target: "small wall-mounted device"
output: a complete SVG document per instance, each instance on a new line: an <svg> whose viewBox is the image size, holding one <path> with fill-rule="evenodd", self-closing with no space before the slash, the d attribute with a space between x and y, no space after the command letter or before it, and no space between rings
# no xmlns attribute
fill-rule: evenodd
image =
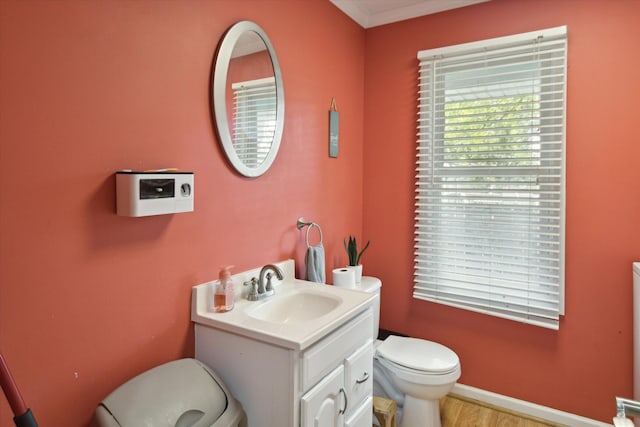
<svg viewBox="0 0 640 427"><path fill-rule="evenodd" d="M145 172L124 170L116 172L117 214L121 216L139 217L144 216L190 212L194 210L194 172L160 171Z"/></svg>

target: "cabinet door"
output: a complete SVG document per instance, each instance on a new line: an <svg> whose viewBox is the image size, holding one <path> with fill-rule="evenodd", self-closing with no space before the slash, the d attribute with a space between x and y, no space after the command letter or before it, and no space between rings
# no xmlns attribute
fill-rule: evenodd
<svg viewBox="0 0 640 427"><path fill-rule="evenodd" d="M301 399L301 427L342 427L344 424L344 413L347 404L346 397L346 393L344 389L344 367L341 365L326 377L304 395Z"/></svg>
<svg viewBox="0 0 640 427"><path fill-rule="evenodd" d="M361 347L345 360L345 386L348 396L350 408L354 408L359 405L361 401L372 395L373 385L373 345L370 339L365 345Z"/></svg>
<svg viewBox="0 0 640 427"><path fill-rule="evenodd" d="M353 410L351 415L349 419L345 422L345 427L371 427L373 424L373 400L370 395L361 405Z"/></svg>

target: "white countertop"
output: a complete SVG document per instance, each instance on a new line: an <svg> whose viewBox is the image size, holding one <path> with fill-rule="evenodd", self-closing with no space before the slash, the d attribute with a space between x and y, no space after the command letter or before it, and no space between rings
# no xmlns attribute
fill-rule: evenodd
<svg viewBox="0 0 640 427"><path fill-rule="evenodd" d="M203 283L192 288L192 307L191 320L197 324L208 326L275 345L296 350L303 350L311 345L373 304L376 295L358 290L347 289L295 279L294 275L295 267L293 259L274 264L281 268L285 276L281 282L274 278L275 295L260 301L250 301L246 299L247 289L242 287L244 282L258 276L260 268L241 273L232 276L236 292L235 308L231 312L219 313L213 312L213 288L215 281ZM339 305L327 314L314 319L295 323L278 323L261 320L249 316L247 312L276 298L292 294L301 291L331 295L341 301Z"/></svg>

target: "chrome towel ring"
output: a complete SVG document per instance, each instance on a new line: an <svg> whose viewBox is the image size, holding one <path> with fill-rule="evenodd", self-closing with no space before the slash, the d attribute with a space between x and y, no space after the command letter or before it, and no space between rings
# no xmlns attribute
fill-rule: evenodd
<svg viewBox="0 0 640 427"><path fill-rule="evenodd" d="M318 245L322 244L323 240L323 236L321 228L317 223L313 222L306 222L304 218L303 217L299 217L297 223L297 227L300 231L301 230L305 227L307 227L305 239L307 247L310 248L311 246L309 242L309 233L312 228L315 227L318 229L320 236L320 241Z"/></svg>

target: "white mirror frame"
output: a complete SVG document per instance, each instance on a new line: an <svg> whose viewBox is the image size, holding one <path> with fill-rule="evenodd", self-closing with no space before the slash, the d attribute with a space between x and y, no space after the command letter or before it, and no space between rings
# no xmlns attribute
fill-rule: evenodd
<svg viewBox="0 0 640 427"><path fill-rule="evenodd" d="M214 113L214 119L220 140L225 153L232 166L241 174L248 177L257 177L265 173L273 163L279 150L284 124L284 96L282 76L280 68L273 45L263 29L255 23L250 21L240 21L232 26L225 34L217 51L213 73L211 89L212 109ZM234 47L241 36L248 31L252 31L258 34L264 42L271 59L275 79L277 100L276 105L276 124L271 148L264 161L254 168L247 167L238 156L234 147L227 117L226 91L228 72L232 54Z"/></svg>

